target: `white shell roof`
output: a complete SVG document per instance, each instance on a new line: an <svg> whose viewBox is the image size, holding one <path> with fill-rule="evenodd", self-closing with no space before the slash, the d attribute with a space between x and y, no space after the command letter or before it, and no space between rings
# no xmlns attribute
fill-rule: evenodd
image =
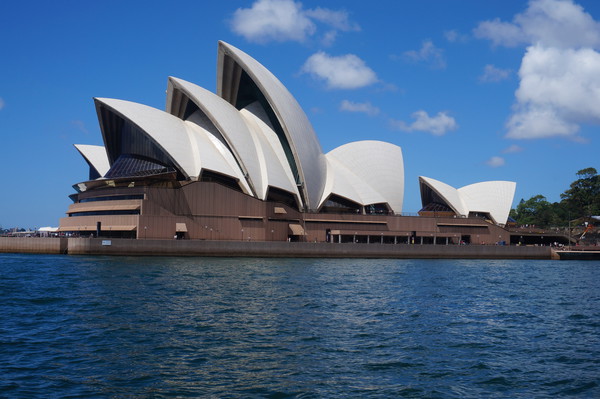
<svg viewBox="0 0 600 399"><path fill-rule="evenodd" d="M274 111L283 129L291 148L301 179L304 184L306 206L310 209L316 209L325 185L326 173L326 162L319 142L311 124L304 112L296 100L281 82L269 71L257 61L242 51L220 40L218 54L218 65L217 94L223 97L223 77L224 59L225 53L233 58L237 64L242 67L260 89Z"/></svg>
<svg viewBox="0 0 600 399"><path fill-rule="evenodd" d="M469 211L466 205L456 189L448 184L442 182L428 177L420 176L419 178L420 184L425 184L428 186L442 198L446 201L449 206L460 216L468 216Z"/></svg>
<svg viewBox="0 0 600 399"><path fill-rule="evenodd" d="M239 182L245 193L249 194L251 191L233 155L221 141L205 129L189 120L184 122L187 126L191 134L190 138L192 143L191 151L193 152L199 175L202 170L209 170L236 178Z"/></svg>
<svg viewBox="0 0 600 399"><path fill-rule="evenodd" d="M327 173L327 179L325 189L321 201L321 205L326 201L331 194L334 194L346 198L363 206L372 203L388 202L380 194L373 190L371 186L365 182L334 157L326 155L328 168ZM369 202L369 200L375 199L377 200Z"/></svg>
<svg viewBox="0 0 600 399"><path fill-rule="evenodd" d="M197 177L199 172L190 149L191 144L187 128L183 121L178 118L163 111L141 104L122 100L103 98L95 98L97 102L106 106L115 112L133 123L149 136L171 157L173 162L178 165L180 170L189 177ZM108 152L112 149L108 148Z"/></svg>
<svg viewBox="0 0 600 399"><path fill-rule="evenodd" d="M184 174L193 179L197 179L201 173L202 169L207 169L239 179L242 187L247 193L251 192L243 175L232 155L222 143L206 130L194 123L184 121L166 112L144 105L127 101L111 99L97 98L97 102L108 107L137 126L155 142L168 155Z"/></svg>
<svg viewBox="0 0 600 399"><path fill-rule="evenodd" d="M333 186L328 181L328 188L332 191L324 193L321 199L321 204L331 193L343 196L364 205L386 202L394 212L401 213L402 209L404 192L404 171L402 151L400 147L389 143L378 141L359 141L343 145L327 153L327 159L334 161L329 164L334 170L334 176L328 175L328 180L334 178ZM336 167L337 162L345 167L345 172L338 171ZM351 198L347 196L353 191L357 193L358 198Z"/></svg>
<svg viewBox="0 0 600 399"><path fill-rule="evenodd" d="M489 212L496 223L505 224L508 219L516 188L516 183L508 181L486 181L465 186L457 189L466 204L469 210L473 212Z"/></svg>
<svg viewBox="0 0 600 399"><path fill-rule="evenodd" d="M262 179L266 184L260 198L265 199L269 185L292 193L297 197L298 203L301 203L300 199L300 195L291 170L284 152L280 144L279 139L273 129L264 122L262 118L257 115L265 111L257 104L250 104L249 106L241 110L240 113L244 118L250 129L254 138L259 144L258 150L261 156L259 156Z"/></svg>
<svg viewBox="0 0 600 399"><path fill-rule="evenodd" d="M262 178L257 145L244 120L236 108L222 98L211 92L194 84L178 78L169 77L168 92L168 98L172 98L172 91L176 88L180 90L203 111L225 139L242 169L242 173L247 173L248 182L256 194L266 191L266 185ZM171 104L167 101L167 112L171 112Z"/></svg>
<svg viewBox="0 0 600 399"><path fill-rule="evenodd" d="M199 178L203 170L209 170L235 178L246 193L265 200L270 186L292 193L300 207L309 210L318 210L332 193L363 205L386 202L395 213L401 213L404 193L404 171L402 151L400 147L380 141L360 141L341 146L324 155L314 130L302 108L281 82L261 64L244 52L224 42L218 42L217 95L189 82L170 76L168 83L166 112L141 104L115 99L99 98L95 100L104 135L110 135L108 123L103 121L100 109L105 108L133 124L154 143L183 175L192 180ZM104 137L107 147L78 145L77 149L99 173L106 174L110 168L109 163L120 155L111 146L110 137ZM238 111L233 105L240 81L243 69L264 96L269 105L255 102ZM433 185L459 205L463 201L454 189L448 190L431 179ZM200 110L180 120L187 99L196 105ZM277 119L276 129L270 124L276 122L268 118L272 109ZM295 167L302 184L296 184ZM291 153L281 144L288 141ZM466 188L464 196L470 198L470 191ZM281 136L280 125L285 137Z"/></svg>
<svg viewBox="0 0 600 399"><path fill-rule="evenodd" d="M102 176L106 174L110 168L108 157L104 146L78 144L74 146L93 168Z"/></svg>
<svg viewBox="0 0 600 399"><path fill-rule="evenodd" d="M458 215L467 217L470 212L476 212L489 213L494 222L498 224L505 224L508 218L514 197L516 186L516 182L504 181L489 181L472 184L456 189L446 184L431 178L423 177L419 177L420 183L428 186L441 196L447 203Z"/></svg>

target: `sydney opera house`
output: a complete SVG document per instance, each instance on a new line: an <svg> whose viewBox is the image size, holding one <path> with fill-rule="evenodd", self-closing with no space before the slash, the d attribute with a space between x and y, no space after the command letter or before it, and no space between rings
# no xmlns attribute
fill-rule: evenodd
<svg viewBox="0 0 600 399"><path fill-rule="evenodd" d="M218 42L217 94L186 81L169 77L165 111L129 101L105 98L94 98L104 146L75 145L89 166L89 180L74 185L73 202L60 222L60 231L85 236L167 239L282 241L449 244L510 241L510 233L504 229L515 191L515 183L499 181L477 183L457 189L431 178L420 177L422 208L418 215L403 215L404 169L402 150L396 145L378 141L351 142L324 154L309 119L293 96L276 77L252 57L227 43Z"/></svg>

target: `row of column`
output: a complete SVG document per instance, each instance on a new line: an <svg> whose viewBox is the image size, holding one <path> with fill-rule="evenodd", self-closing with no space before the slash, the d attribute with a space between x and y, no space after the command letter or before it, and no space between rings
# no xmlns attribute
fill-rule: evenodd
<svg viewBox="0 0 600 399"><path fill-rule="evenodd" d="M406 244L415 244L415 239L411 236L394 236L394 240L393 244L403 243ZM373 236L367 235L367 244L372 243L384 243L384 235L377 236ZM342 234L337 235L337 240L335 240L335 234L334 237L333 242L342 243ZM420 236L416 239L420 241L416 244L424 245L424 236ZM365 237L363 236L353 235L353 240L351 242L358 243L357 237ZM449 245L450 241L450 237L445 237L445 245ZM437 237L433 236L433 245L437 245ZM371 241L371 237L379 237L379 240ZM406 240L403 239L406 238Z"/></svg>

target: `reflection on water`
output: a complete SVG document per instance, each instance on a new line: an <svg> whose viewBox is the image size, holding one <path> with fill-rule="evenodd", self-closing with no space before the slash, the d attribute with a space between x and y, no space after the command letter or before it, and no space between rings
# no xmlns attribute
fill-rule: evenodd
<svg viewBox="0 0 600 399"><path fill-rule="evenodd" d="M205 396L228 397L538 397L579 394L585 397L600 397L600 268L593 262L444 260L384 260L89 257L0 254L0 288L4 320L0 327L0 396L15 397L53 395L57 397L192 397Z"/></svg>

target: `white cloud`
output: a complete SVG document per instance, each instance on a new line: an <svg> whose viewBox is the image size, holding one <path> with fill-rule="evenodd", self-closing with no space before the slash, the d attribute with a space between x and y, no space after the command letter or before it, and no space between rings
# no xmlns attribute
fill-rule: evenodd
<svg viewBox="0 0 600 399"><path fill-rule="evenodd" d="M435 117L430 117L425 110L420 110L413 113L411 116L415 121L409 125L403 121L397 120L391 120L390 123L392 127L406 132L419 131L427 132L437 136L443 135L449 131L455 130L459 127L454 118L450 116L445 112L439 112Z"/></svg>
<svg viewBox="0 0 600 399"><path fill-rule="evenodd" d="M538 107L534 105L524 106L522 110L513 114L507 123L508 132L506 137L516 139L533 139L557 136L569 137L574 135L580 130L577 124L570 123L559 117L551 107Z"/></svg>
<svg viewBox="0 0 600 399"><path fill-rule="evenodd" d="M487 165L494 168L502 166L505 164L505 159L501 157L497 156L493 156L488 160L486 162Z"/></svg>
<svg viewBox="0 0 600 399"><path fill-rule="evenodd" d="M523 36L519 27L511 23L502 22L497 18L491 21L482 21L474 31L475 36L479 38L492 40L495 45L503 45L509 47L513 47L523 43Z"/></svg>
<svg viewBox="0 0 600 399"><path fill-rule="evenodd" d="M328 88L337 89L354 89L368 86L377 82L378 80L374 71L366 65L364 61L355 55L351 54L340 56L331 56L323 52L318 52L309 57L302 67L302 72L307 73L315 77L326 81Z"/></svg>
<svg viewBox="0 0 600 399"><path fill-rule="evenodd" d="M511 47L521 44L536 44L547 46L564 48L577 47L597 47L600 43L600 24L594 20L581 6L574 4L572 0L532 0L525 12L516 15L511 23L495 19L491 21L483 21L473 30L476 37L492 40L495 45L502 45Z"/></svg>
<svg viewBox="0 0 600 399"><path fill-rule="evenodd" d="M416 62L424 62L429 64L433 68L439 69L443 69L447 66L443 55L443 51L435 46L431 40L427 40L422 43L422 47L418 50L407 51L403 54L405 59Z"/></svg>
<svg viewBox="0 0 600 399"><path fill-rule="evenodd" d="M303 42L317 31L317 22L331 27L332 29L324 35L323 43L330 44L335 38L338 31L357 31L361 28L355 23L351 22L347 11L325 9L320 7L313 9L303 9L302 3L291 0L257 0L248 8L240 8L235 11L230 24L233 31L252 42L265 43L271 41L276 41L280 42L289 41Z"/></svg>
<svg viewBox="0 0 600 399"><path fill-rule="evenodd" d="M330 30L324 34L321 40L322 45L328 47L332 45L334 43L337 38L337 31L333 30Z"/></svg>
<svg viewBox="0 0 600 399"><path fill-rule="evenodd" d="M347 12L342 10L332 10L319 7L310 10L306 10L305 15L310 18L312 18L328 25L340 31L360 31L360 26L357 24L349 20L349 16Z"/></svg>
<svg viewBox="0 0 600 399"><path fill-rule="evenodd" d="M531 2L529 7L524 14L515 16L515 22L522 27L525 36L529 38L531 43L538 43L546 46L559 47L595 47L600 44L600 25L579 5L575 4L570 0L539 0Z"/></svg>
<svg viewBox="0 0 600 399"><path fill-rule="evenodd" d="M357 103L346 100L343 100L340 105L340 110L350 112L357 112L364 113L370 116L374 116L380 113L380 108L373 106L370 102L362 103Z"/></svg>
<svg viewBox="0 0 600 399"><path fill-rule="evenodd" d="M314 24L309 18L305 16L301 9L301 4L290 0L258 0L251 7L246 9L240 8L235 11L233 17L231 25L234 32L253 42L284 41L304 41L306 37L312 35L316 28Z"/></svg>
<svg viewBox="0 0 600 399"><path fill-rule="evenodd" d="M524 12L516 15L511 23L497 20L481 22L474 32L478 37L490 39L496 45L515 46L523 43L528 46L522 60L519 72L520 85L515 94L515 103L512 114L507 120L507 137L518 139L532 139L552 137L565 137L580 140L577 136L581 124L600 124L600 54L596 49L600 48L600 23L596 22L582 7L569 0L532 0Z"/></svg>
<svg viewBox="0 0 600 399"><path fill-rule="evenodd" d="M579 125L583 123L600 124L600 53L590 49L565 49L530 46L524 56L519 73L520 85L516 93L515 111L508 121L508 138L537 138L555 136L574 136L579 130Z"/></svg>
<svg viewBox="0 0 600 399"><path fill-rule="evenodd" d="M5 101L1 98L0 99L0 110L2 110L3 109L5 105Z"/></svg>
<svg viewBox="0 0 600 399"><path fill-rule="evenodd" d="M468 35L462 34L455 30L444 31L444 36L448 42L455 43L459 43L459 42L463 43L465 42L469 39Z"/></svg>
<svg viewBox="0 0 600 399"><path fill-rule="evenodd" d="M484 73L478 78L482 82L499 82L508 79L510 76L512 71L509 69L505 69L497 68L490 64L489 64L484 67Z"/></svg>
<svg viewBox="0 0 600 399"><path fill-rule="evenodd" d="M593 119L600 123L600 54L592 49L566 50L534 46L529 48L523 59L519 73L521 80L516 96L520 104L532 103L538 105L544 105L554 108L559 109L564 116L570 119Z"/></svg>
<svg viewBox="0 0 600 399"><path fill-rule="evenodd" d="M515 153L523 151L523 148L517 145L514 145L514 144L501 151L506 154L513 153Z"/></svg>

